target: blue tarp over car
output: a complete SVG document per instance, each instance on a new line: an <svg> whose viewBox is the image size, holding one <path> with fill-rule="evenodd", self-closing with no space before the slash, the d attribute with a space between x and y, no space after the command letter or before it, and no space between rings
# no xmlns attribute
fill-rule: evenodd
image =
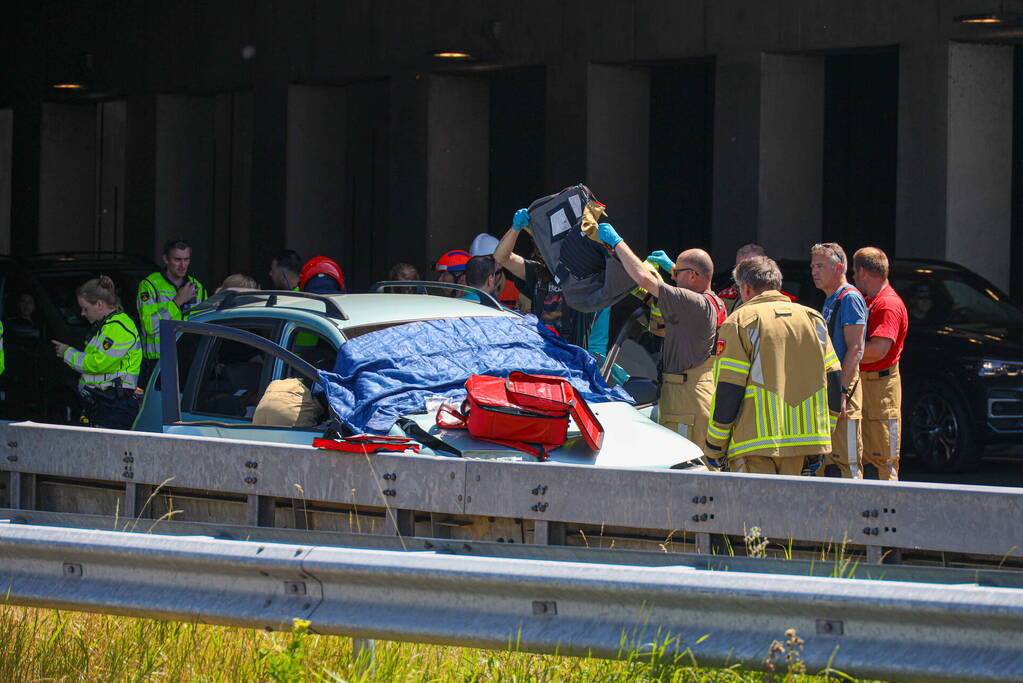
<svg viewBox="0 0 1023 683"><path fill-rule="evenodd" d="M513 371L565 377L588 402L633 401L621 388L612 388L601 378L599 368L593 357L582 348L566 343L531 316L520 318L464 318L414 322L364 334L341 345L333 372L319 371L322 384L332 409L345 425L355 433L387 433L400 415L424 410L424 396L443 395L454 405L459 405L465 397L464 382L474 374L506 377Z"/></svg>

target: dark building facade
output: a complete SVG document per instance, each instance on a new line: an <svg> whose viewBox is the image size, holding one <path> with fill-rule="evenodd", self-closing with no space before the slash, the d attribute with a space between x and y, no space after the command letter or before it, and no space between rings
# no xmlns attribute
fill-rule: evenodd
<svg viewBox="0 0 1023 683"><path fill-rule="evenodd" d="M745 0L398 1L246 0L200 3L43 1L25 4L4 28L8 57L0 88L0 248L24 255L38 251L111 249L154 255L164 240L180 235L194 243L196 272L210 283L236 270L263 278L272 252L284 247L336 257L357 289L384 277L392 262L407 261L425 270L441 252L466 246L477 232L503 233L515 209L568 184L585 181L608 206L613 224L639 249L708 247L720 266L731 263L736 246L755 240L779 257L804 257L815 240L837 239L851 250L871 242L903 256L949 258L1019 292L1009 264L1023 243L1020 221L1020 92L1023 1L795 0L762 3ZM992 23L966 23L973 14L996 14Z"/></svg>

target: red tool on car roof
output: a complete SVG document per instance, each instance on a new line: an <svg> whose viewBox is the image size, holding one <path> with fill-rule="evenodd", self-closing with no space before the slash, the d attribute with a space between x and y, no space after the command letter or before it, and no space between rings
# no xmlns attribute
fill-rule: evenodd
<svg viewBox="0 0 1023 683"><path fill-rule="evenodd" d="M474 438L502 444L532 454L540 460L548 459L549 451L564 444L567 437L568 419L571 415L590 449L596 451L601 447L604 431L599 421L584 400L567 380L557 377L513 372L507 379L483 375L472 375L466 382L467 398L460 411L445 403L437 413L437 426L449 429L467 429Z"/></svg>
<svg viewBox="0 0 1023 683"><path fill-rule="evenodd" d="M416 453L420 453L420 445L411 438L363 434L336 439L320 438L314 439L312 445L317 448L342 451L352 453L403 452L410 450Z"/></svg>

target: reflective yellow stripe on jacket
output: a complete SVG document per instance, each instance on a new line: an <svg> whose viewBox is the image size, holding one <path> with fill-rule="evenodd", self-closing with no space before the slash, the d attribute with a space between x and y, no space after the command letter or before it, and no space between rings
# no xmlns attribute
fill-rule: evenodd
<svg viewBox="0 0 1023 683"><path fill-rule="evenodd" d="M840 369L824 324L817 313L792 303L774 291L753 299L730 316L720 331L721 351L714 364L715 391L707 435L708 446L722 455L732 457L767 450L795 447L796 451L825 451L830 449L836 415L829 410L826 373ZM731 384L730 401L737 401L738 411L731 423L715 421L720 386ZM789 403L778 393L786 382L792 386L793 381L810 390L809 396L801 389L796 392L797 402ZM780 328L797 330L797 337L786 334L784 346L776 346ZM785 364L800 377L785 376Z"/></svg>
<svg viewBox="0 0 1023 683"><path fill-rule="evenodd" d="M159 332L161 320L188 320L189 306L183 312L174 301L178 290L160 271L152 273L140 282L137 299L137 304L141 326L141 340L143 357L149 359L159 358L160 346L160 336ZM196 278L189 276L188 280L197 286L196 304L206 299L206 290Z"/></svg>
<svg viewBox="0 0 1023 683"><path fill-rule="evenodd" d="M79 388L105 389L119 385L124 388L132 389L136 387L142 358L142 354L138 331L133 321L124 312L116 312L107 317L96 334L86 344L83 352L69 346L62 357L67 364L81 374Z"/></svg>

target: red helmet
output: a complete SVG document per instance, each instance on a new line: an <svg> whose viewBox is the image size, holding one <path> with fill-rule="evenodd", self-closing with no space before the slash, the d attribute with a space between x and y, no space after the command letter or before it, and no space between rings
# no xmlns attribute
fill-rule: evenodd
<svg viewBox="0 0 1023 683"><path fill-rule="evenodd" d="M339 293L344 291L344 278L343 273L339 265L330 258L322 256L314 256L304 264L299 274L299 288L303 291L307 291L307 285L312 279L323 280L316 276L326 276L336 281ZM317 287L316 290L322 290L322 287Z"/></svg>
<svg viewBox="0 0 1023 683"><path fill-rule="evenodd" d="M435 266L435 271L461 272L465 271L466 265L472 257L469 253L463 250L452 250L442 255L438 260Z"/></svg>

